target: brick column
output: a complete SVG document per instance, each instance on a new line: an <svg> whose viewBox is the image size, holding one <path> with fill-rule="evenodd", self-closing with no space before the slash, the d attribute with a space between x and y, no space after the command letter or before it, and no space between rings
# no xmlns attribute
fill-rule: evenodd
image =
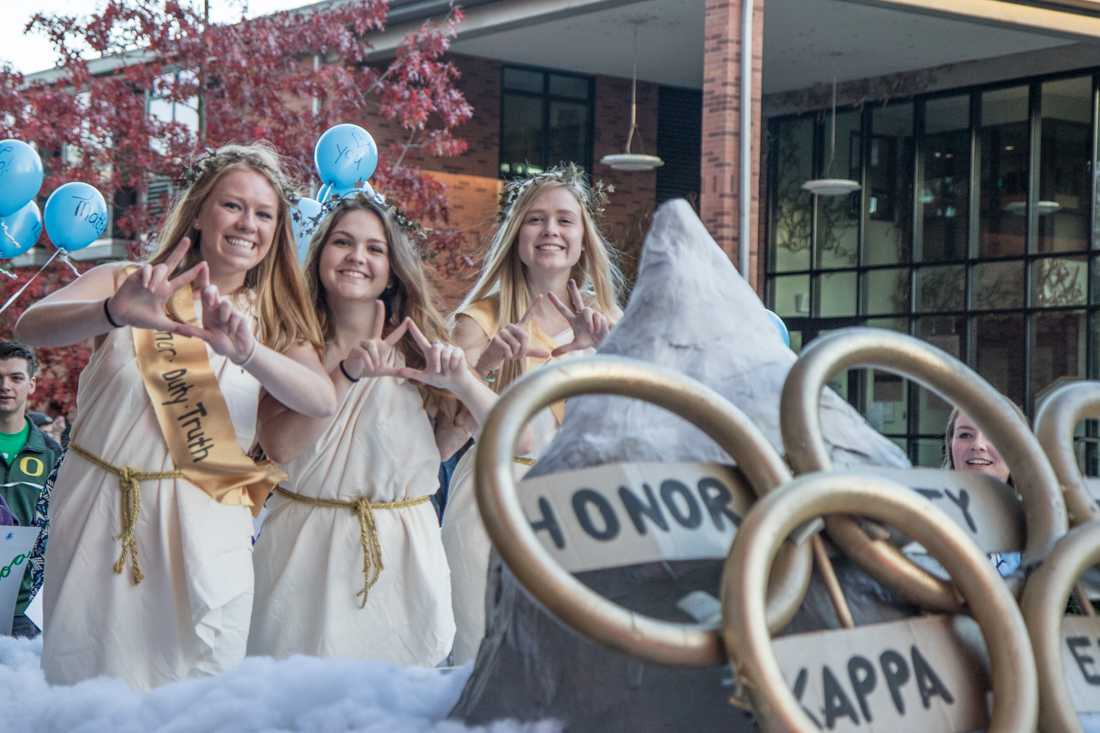
<svg viewBox="0 0 1100 733"><path fill-rule="evenodd" d="M702 220L713 237L736 265L738 261L739 201L740 179L740 69L742 0L706 0L705 13L703 102L700 205ZM752 219L750 231L754 238L758 236L761 133L761 107L764 0L755 0L753 17L752 144ZM749 272L745 277L757 291L762 293L762 283L759 276L760 244L757 240L746 243L750 250Z"/></svg>

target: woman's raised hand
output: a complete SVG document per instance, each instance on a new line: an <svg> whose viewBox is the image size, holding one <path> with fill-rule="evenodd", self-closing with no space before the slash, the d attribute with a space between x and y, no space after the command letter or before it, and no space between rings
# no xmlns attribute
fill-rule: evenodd
<svg viewBox="0 0 1100 733"><path fill-rule="evenodd" d="M507 360L515 360L528 357L539 358L547 358L551 355L546 350L532 347L526 325L533 316L536 309L541 303L544 296L539 295L532 303L526 312L517 323L506 325L494 335L478 360L477 369L480 374L487 374L495 370Z"/></svg>
<svg viewBox="0 0 1100 733"><path fill-rule="evenodd" d="M234 306L228 297L222 295L216 285L208 284L202 291L202 321L201 326L185 324L177 331L183 335L201 339L210 345L215 352L225 356L237 365L242 365L249 361L254 353L258 343L252 332L250 316L242 314Z"/></svg>
<svg viewBox="0 0 1100 733"><path fill-rule="evenodd" d="M585 304L576 282L571 279L568 286L572 307L567 306L557 295L551 292L549 297L553 305L570 323L573 333L573 341L553 349L552 356L556 357L566 353L583 349L598 347L609 332L611 327L610 321L605 315Z"/></svg>
<svg viewBox="0 0 1100 733"><path fill-rule="evenodd" d="M399 376L400 362L396 345L405 334L411 321L407 318L384 339L382 335L385 319L385 306L381 300L376 300L375 317L371 330L371 337L352 348L343 362L344 369L349 376L355 379L363 377Z"/></svg>
<svg viewBox="0 0 1100 733"><path fill-rule="evenodd" d="M473 378L463 350L459 347L440 341L430 342L411 319L406 318L402 325L406 327L417 348L425 358L425 366L421 370L405 367L397 370L397 376L416 381L438 388L453 391L461 385L464 380Z"/></svg>
<svg viewBox="0 0 1100 733"><path fill-rule="evenodd" d="M208 268L206 262L200 262L174 278L170 277L185 257L191 246L190 238L184 237L164 263L155 265L145 264L125 278L115 293L107 302L107 308L114 323L139 328L157 330L187 335L185 325L171 319L167 314L167 304L175 293L184 286L204 290L209 284Z"/></svg>

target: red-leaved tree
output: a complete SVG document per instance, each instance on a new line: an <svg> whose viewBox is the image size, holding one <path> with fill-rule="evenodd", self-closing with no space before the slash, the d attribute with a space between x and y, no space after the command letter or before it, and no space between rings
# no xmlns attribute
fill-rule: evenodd
<svg viewBox="0 0 1100 733"><path fill-rule="evenodd" d="M32 141L42 154L47 172L43 196L70 179L88 181L116 204L113 236L134 241L136 257L151 245L172 191L163 184L178 180L186 165L203 150L229 142L270 141L287 159L306 196L316 184L312 170L312 149L320 133L334 124L352 121L369 129L380 145L380 162L371 184L433 230L428 253L446 252L461 242L461 233L449 228L444 187L420 169L429 159L463 154L467 144L454 132L473 112L456 84L460 72L445 56L463 15L458 8L406 35L393 53L380 60L371 55L370 35L384 29L388 0L350 0L225 24L208 24L194 7L174 0L109 0L101 11L88 16L36 14L25 31L47 35L57 52L57 74L31 83L9 67L0 67L0 137ZM45 371L35 402L59 398L68 408L88 349L44 350ZM0 317L0 329L9 334L24 306L73 278L69 269L57 263ZM22 270L17 280L0 283L0 299L5 299L32 274Z"/></svg>

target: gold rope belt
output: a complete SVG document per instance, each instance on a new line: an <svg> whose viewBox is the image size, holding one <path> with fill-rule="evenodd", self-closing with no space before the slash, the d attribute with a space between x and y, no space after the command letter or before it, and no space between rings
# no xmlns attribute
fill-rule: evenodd
<svg viewBox="0 0 1100 733"><path fill-rule="evenodd" d="M536 463L536 459L529 458L517 456L513 456L512 461L518 463L528 466L534 466Z"/></svg>
<svg viewBox="0 0 1100 733"><path fill-rule="evenodd" d="M373 510L389 510L407 508L430 502L430 496L425 496L388 502L372 502L365 496L352 501L342 501L306 496L289 490L281 486L277 486L276 491L290 499L310 506L350 510L357 515L360 526L360 541L364 557L363 570L364 587L357 595L361 600L361 607L365 607L370 589L376 584L383 569L382 551L373 514Z"/></svg>
<svg viewBox="0 0 1100 733"><path fill-rule="evenodd" d="M128 554L131 561L131 580L134 585L140 584L144 577L139 564L135 532L136 524L140 509L140 483L144 481L154 481L183 478L183 473L177 469L165 472L155 472L139 471L129 466L117 467L71 441L69 445L70 450L89 462L118 477L121 494L120 514L122 527L120 534L115 538L121 541L121 551L118 559L113 566L113 571L117 574L121 574L125 566L125 559Z"/></svg>

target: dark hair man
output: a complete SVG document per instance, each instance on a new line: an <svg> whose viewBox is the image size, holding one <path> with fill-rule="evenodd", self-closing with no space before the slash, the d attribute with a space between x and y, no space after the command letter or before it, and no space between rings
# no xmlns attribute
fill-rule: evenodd
<svg viewBox="0 0 1100 733"><path fill-rule="evenodd" d="M35 509L45 483L61 454L60 446L41 432L26 415L28 398L36 386L37 361L34 352L23 344L12 341L0 341L0 498L7 506L14 520L25 527L35 524ZM33 637L40 632L24 613L33 596L34 586L31 572L24 572L16 605L12 628L12 635Z"/></svg>

